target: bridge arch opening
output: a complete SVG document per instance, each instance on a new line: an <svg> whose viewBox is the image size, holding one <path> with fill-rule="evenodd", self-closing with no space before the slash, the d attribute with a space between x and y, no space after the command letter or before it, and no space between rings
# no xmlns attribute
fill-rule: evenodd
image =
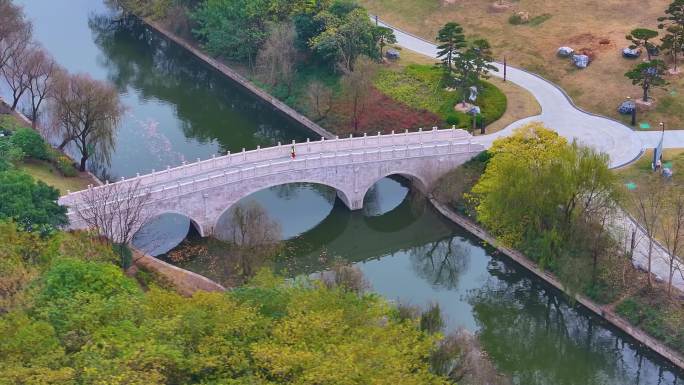
<svg viewBox="0 0 684 385"><path fill-rule="evenodd" d="M383 216L389 212L406 205L406 201L420 198L424 198L424 195L428 188L425 182L420 178L408 173L391 173L379 179L369 186L366 190L363 199L363 212L365 216L370 217Z"/></svg>
<svg viewBox="0 0 684 385"><path fill-rule="evenodd" d="M254 191L236 202L219 203L220 209L217 213L213 228L213 236L217 239L230 242L234 236L230 232L234 227L232 222L235 211L238 207L247 207L253 204L260 206L267 213L269 221L273 221L279 225L280 239L286 240L296 237L314 228L330 216L336 206L341 205L347 197L345 193L332 186L315 182L297 182L291 183L279 184Z"/></svg>
<svg viewBox="0 0 684 385"><path fill-rule="evenodd" d="M167 253L179 245L185 240L190 237L198 237L205 234L204 230L199 222L184 214L173 212L168 212L156 216L152 218L136 232L132 240L132 244L141 251L153 256L158 256Z"/></svg>

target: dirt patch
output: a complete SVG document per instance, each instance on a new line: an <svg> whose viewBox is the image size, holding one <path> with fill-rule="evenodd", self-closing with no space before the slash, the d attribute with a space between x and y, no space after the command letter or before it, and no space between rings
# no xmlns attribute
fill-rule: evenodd
<svg viewBox="0 0 684 385"><path fill-rule="evenodd" d="M596 58L597 55L593 49L586 47L584 47L577 50L577 54L582 55L589 57L590 62L593 62Z"/></svg>

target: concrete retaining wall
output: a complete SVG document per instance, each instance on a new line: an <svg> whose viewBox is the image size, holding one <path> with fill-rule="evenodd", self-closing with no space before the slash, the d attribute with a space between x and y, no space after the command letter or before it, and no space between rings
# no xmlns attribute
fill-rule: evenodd
<svg viewBox="0 0 684 385"><path fill-rule="evenodd" d="M469 219L456 213L447 206L439 202L434 198L430 198L431 202L440 213L469 232L492 246L552 286L565 293L564 286L555 276L541 269L533 262L520 252L501 245L493 236ZM633 326L627 321L605 306L597 304L585 296L575 294L574 299L583 306L650 349L684 371L684 357L680 354L649 335L642 330Z"/></svg>

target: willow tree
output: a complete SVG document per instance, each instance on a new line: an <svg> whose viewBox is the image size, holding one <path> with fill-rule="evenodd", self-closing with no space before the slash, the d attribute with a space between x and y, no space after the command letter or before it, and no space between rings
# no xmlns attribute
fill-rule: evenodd
<svg viewBox="0 0 684 385"><path fill-rule="evenodd" d="M60 76L57 80L51 105L55 128L62 141L58 148L63 149L68 143L74 143L81 155L80 164L80 170L85 172L88 159L93 156L109 165L111 152L115 145L116 131L124 110L117 90L113 85L93 79L89 76L84 74Z"/></svg>
<svg viewBox="0 0 684 385"><path fill-rule="evenodd" d="M18 6L14 5L11 0L0 0L0 70L19 52L25 48L30 43L32 35L32 31L31 24L25 18L22 9Z"/></svg>
<svg viewBox="0 0 684 385"><path fill-rule="evenodd" d="M45 100L53 94L55 83L55 78L61 69L52 56L43 49L38 47L28 57L26 82L26 90L30 103L33 128L36 128L39 117L40 108Z"/></svg>
<svg viewBox="0 0 684 385"><path fill-rule="evenodd" d="M565 263L563 256L571 257L581 262L583 267L590 268L596 273L599 258L606 245L607 224L614 213L616 204L621 198L616 177L608 168L608 157L587 147L568 142L556 133L545 128L540 124L532 124L522 128L510 137L497 140L490 150L492 156L483 175L471 191L475 202L478 219L505 243L515 247L520 247L543 265L559 263Z"/></svg>

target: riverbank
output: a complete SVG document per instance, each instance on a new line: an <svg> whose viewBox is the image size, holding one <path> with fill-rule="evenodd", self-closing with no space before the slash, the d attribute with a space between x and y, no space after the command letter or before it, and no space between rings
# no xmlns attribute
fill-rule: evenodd
<svg viewBox="0 0 684 385"><path fill-rule="evenodd" d="M292 120L318 135L328 138L353 134L400 131L405 129L414 130L420 127L451 126L466 129L471 129L470 116L452 109L461 97L456 93L443 92L433 81L442 79L439 71L429 63L435 60L415 60L419 55L405 50L398 59L382 61L374 66L371 84L358 112L352 106L343 85L344 75L306 61L298 62L294 77L286 93L282 88L262 83L260 77L241 65L212 56L192 38L171 31L164 19L155 19L134 14L134 17L164 38L173 42L274 108ZM541 110L533 96L525 91L514 87L502 87L483 80L482 86L483 90L477 102L480 107L489 132L499 130L512 122L538 114ZM394 74L399 77L409 77L413 86L419 88L407 92L403 84L387 84L385 74ZM413 66L422 74L436 72L436 76L421 76L414 78L405 71ZM323 85L324 89L313 97L311 86Z"/></svg>
<svg viewBox="0 0 684 385"><path fill-rule="evenodd" d="M152 256L146 254L138 249L131 247L133 254L133 268L145 270L161 277L165 281L169 283L179 294L189 297L198 291L215 292L221 292L226 291L226 288L208 278L185 269L172 265ZM136 271L129 271L129 275L134 275Z"/></svg>
<svg viewBox="0 0 684 385"><path fill-rule="evenodd" d="M488 244L555 288L573 298L584 307L659 355L684 371L684 357L680 354L634 326L618 315L608 306L598 304L583 295L577 294L573 295L569 294L562 283L552 274L542 269L535 263L521 253L502 245L484 229L465 217L457 213L431 196L429 199L433 206L444 216Z"/></svg>
<svg viewBox="0 0 684 385"><path fill-rule="evenodd" d="M325 129L263 90L236 71L205 53L193 45L185 39L171 32L160 23L144 17L137 17L153 30L169 40L183 48L214 69L223 74L261 99L286 116L300 124L319 136L328 139L332 139L336 136Z"/></svg>
<svg viewBox="0 0 684 385"><path fill-rule="evenodd" d="M59 190L62 195L85 189L90 185L95 185L99 186L103 184L94 174L88 171L82 172L77 172L76 176L70 177L65 176L60 173L53 164L45 160L33 159L25 159L17 168L29 174L36 179ZM0 96L0 116L4 115L8 116L16 122L17 126L33 129L33 122L21 112L14 110ZM46 143L62 156L67 157L75 165L76 161L63 151L58 150L46 140Z"/></svg>

